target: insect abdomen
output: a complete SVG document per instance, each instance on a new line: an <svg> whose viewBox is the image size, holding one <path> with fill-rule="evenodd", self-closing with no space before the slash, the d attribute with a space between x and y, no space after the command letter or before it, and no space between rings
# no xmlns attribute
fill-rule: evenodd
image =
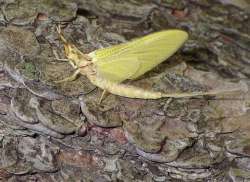
<svg viewBox="0 0 250 182"><path fill-rule="evenodd" d="M102 89L107 91L113 94L126 97L132 98L151 99L158 99L164 96L162 94L161 92L157 92L145 90L140 88L123 84L120 84L112 82L108 80L103 79L93 76L88 76L91 82Z"/></svg>
<svg viewBox="0 0 250 182"><path fill-rule="evenodd" d="M195 92L173 93L166 93L151 91L146 90L136 87L117 83L94 76L87 75L91 82L102 89L107 91L113 94L117 95L131 98L150 99L158 99L164 97L180 98L189 97L201 96L208 95L212 96L214 95L231 93L237 91L239 91L239 88L228 90L216 90L204 92L202 91Z"/></svg>

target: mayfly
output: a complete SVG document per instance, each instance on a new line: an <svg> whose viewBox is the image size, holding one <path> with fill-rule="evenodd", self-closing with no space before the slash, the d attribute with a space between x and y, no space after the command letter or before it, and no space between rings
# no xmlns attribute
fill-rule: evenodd
<svg viewBox="0 0 250 182"><path fill-rule="evenodd" d="M177 98L218 94L218 91L217 91L182 93L165 93L147 90L133 86L120 83L126 80L132 80L137 78L158 65L175 53L184 43L188 38L188 34L184 31L175 29L162 31L150 34L141 38L136 39L129 42L116 45L101 49L96 50L88 54L84 54L74 45L68 42L64 37L59 26L57 29L59 35L64 44L65 51L65 55L69 62L73 67L76 70L73 75L57 82L71 81L75 79L79 73L80 74L84 75L89 79L91 83L104 90L100 99L101 101L106 91L107 92L117 95L131 98L150 99L158 99L164 97L170 97ZM219 93L224 92L229 92L227 91L219 91Z"/></svg>

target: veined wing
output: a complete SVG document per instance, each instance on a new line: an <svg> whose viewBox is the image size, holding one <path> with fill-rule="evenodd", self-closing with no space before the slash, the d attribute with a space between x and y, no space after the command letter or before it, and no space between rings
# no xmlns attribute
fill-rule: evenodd
<svg viewBox="0 0 250 182"><path fill-rule="evenodd" d="M89 54L93 59L94 64L96 65L97 73L102 77L111 81L120 82L127 79L134 79L142 75L146 72L150 70L165 60L176 52L187 39L189 35L185 32L180 30L167 30L148 35L141 38L136 39L129 42L106 48L97 50Z"/></svg>

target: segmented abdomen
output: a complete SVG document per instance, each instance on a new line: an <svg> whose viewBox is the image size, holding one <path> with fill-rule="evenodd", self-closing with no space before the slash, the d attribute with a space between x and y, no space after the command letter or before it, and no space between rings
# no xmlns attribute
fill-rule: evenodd
<svg viewBox="0 0 250 182"><path fill-rule="evenodd" d="M93 75L87 75L89 79L92 83L93 84L101 88L102 89L107 91L113 94L126 97L132 98L151 99L158 99L164 96L163 95L161 92L148 91L137 87L136 87L128 85L111 82L111 81L100 78Z"/></svg>
<svg viewBox="0 0 250 182"><path fill-rule="evenodd" d="M104 90L116 95L132 98L151 99L158 99L164 97L181 98L188 97L201 96L208 95L213 96L211 95L225 94L230 93L235 91L239 91L239 88L228 90L214 90L205 92L199 91L195 92L175 93L164 93L160 92L150 91L136 87L118 83L112 82L108 80L97 77L94 75L87 75L87 76L92 83L93 84L99 87Z"/></svg>

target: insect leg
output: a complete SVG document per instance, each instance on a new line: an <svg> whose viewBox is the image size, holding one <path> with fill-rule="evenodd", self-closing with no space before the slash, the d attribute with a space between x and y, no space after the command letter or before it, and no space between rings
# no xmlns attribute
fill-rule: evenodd
<svg viewBox="0 0 250 182"><path fill-rule="evenodd" d="M66 39L64 37L61 31L61 28L59 24L58 26L56 26L57 33L59 34L60 38L64 43L68 43Z"/></svg>
<svg viewBox="0 0 250 182"><path fill-rule="evenodd" d="M86 62L85 64L80 66L79 68L78 66L79 69L82 68L89 66L93 64L92 62Z"/></svg>
<svg viewBox="0 0 250 182"><path fill-rule="evenodd" d="M80 71L78 68L72 75L61 80L57 81L55 81L55 83L59 83L73 81L75 80L80 72Z"/></svg>
<svg viewBox="0 0 250 182"><path fill-rule="evenodd" d="M102 104L101 103L104 97L107 92L106 90L103 90L102 94L99 100L98 104Z"/></svg>

